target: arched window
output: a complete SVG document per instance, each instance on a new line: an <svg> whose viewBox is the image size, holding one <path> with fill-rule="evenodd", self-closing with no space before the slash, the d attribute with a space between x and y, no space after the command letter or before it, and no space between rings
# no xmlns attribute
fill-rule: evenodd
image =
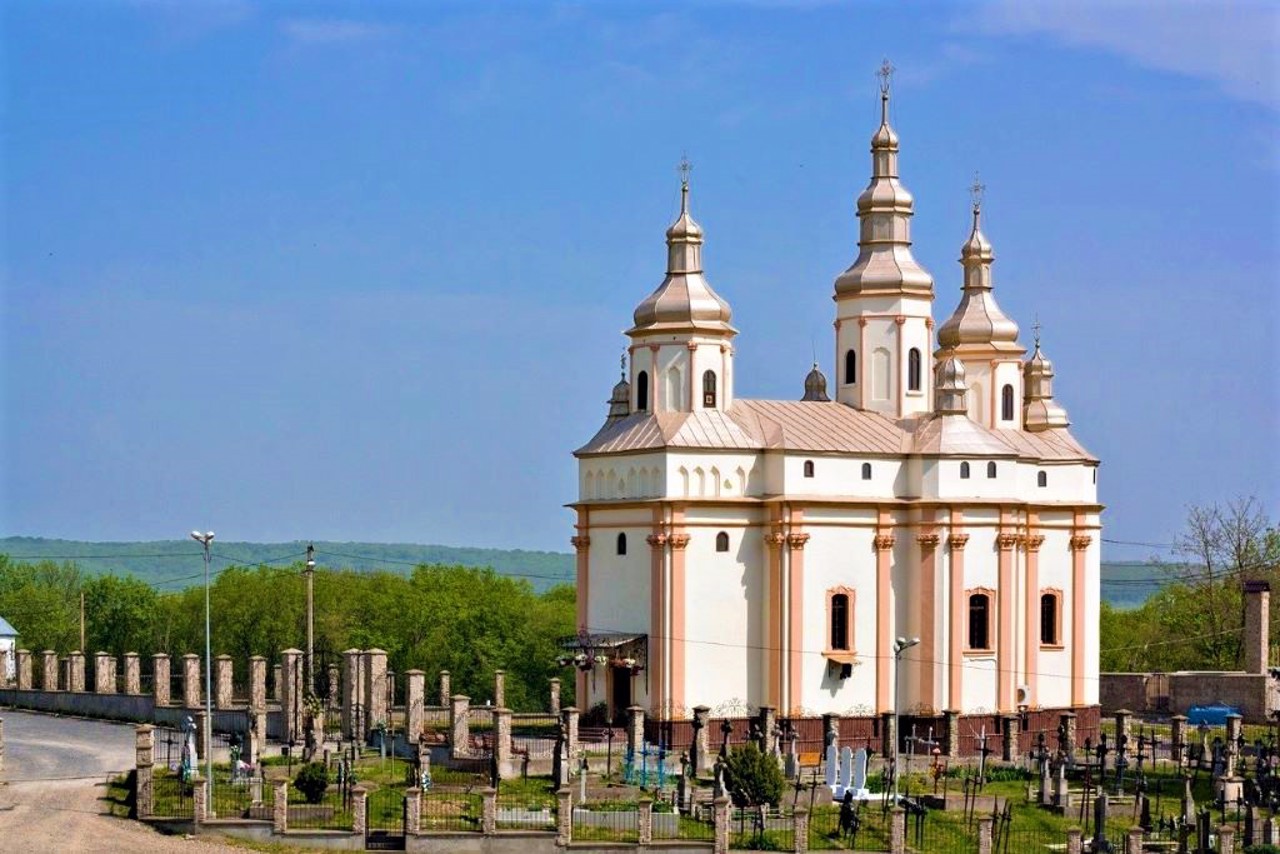
<svg viewBox="0 0 1280 854"><path fill-rule="evenodd" d="M1043 593L1040 598L1040 640L1043 645L1057 645L1061 643L1059 636L1059 596L1055 593Z"/></svg>
<svg viewBox="0 0 1280 854"><path fill-rule="evenodd" d="M717 552L728 552L730 544L728 532L721 531L717 534L715 543Z"/></svg>
<svg viewBox="0 0 1280 854"><path fill-rule="evenodd" d="M625 533L618 533L616 540L616 551L617 555L627 555L627 539Z"/></svg>
<svg viewBox="0 0 1280 854"><path fill-rule="evenodd" d="M1002 403L1001 416L1004 421L1014 421L1014 390L1012 384L1005 384L1002 389Z"/></svg>
<svg viewBox="0 0 1280 854"><path fill-rule="evenodd" d="M990 634L989 628L990 618L990 596L985 593L976 593L969 596L969 610L968 647L973 650L988 650Z"/></svg>
<svg viewBox="0 0 1280 854"><path fill-rule="evenodd" d="M1098 473L1096 465L1092 471L1092 480L1093 484L1097 485L1097 477Z"/></svg>
<svg viewBox="0 0 1280 854"><path fill-rule="evenodd" d="M856 384L857 380L857 355L855 350L850 349L846 352L844 366L844 384Z"/></svg>
<svg viewBox="0 0 1280 854"><path fill-rule="evenodd" d="M921 355L918 348L910 348L908 355L908 391L921 391Z"/></svg>
<svg viewBox="0 0 1280 854"><path fill-rule="evenodd" d="M848 593L835 593L830 598L830 650L848 651L850 647L849 628L850 605Z"/></svg>
<svg viewBox="0 0 1280 854"><path fill-rule="evenodd" d="M960 467L960 479L970 479L970 464L967 462L961 462Z"/></svg>
<svg viewBox="0 0 1280 854"><path fill-rule="evenodd" d="M996 478L997 474L997 464L993 461L989 461L987 465L987 478Z"/></svg>
<svg viewBox="0 0 1280 854"><path fill-rule="evenodd" d="M637 376L636 387L636 407L638 411L647 411L649 408L649 377L646 371L640 371Z"/></svg>
<svg viewBox="0 0 1280 854"><path fill-rule="evenodd" d="M1037 479L1038 487L1042 488L1047 487L1047 472L1043 471L1039 471L1037 475Z"/></svg>
<svg viewBox="0 0 1280 854"><path fill-rule="evenodd" d="M703 377L703 404L704 408L715 408L717 401L717 382L715 373L710 370L704 372Z"/></svg>
<svg viewBox="0 0 1280 854"><path fill-rule="evenodd" d="M810 460L806 460L803 465L803 476L806 478L814 478L814 463Z"/></svg>
<svg viewBox="0 0 1280 854"><path fill-rule="evenodd" d="M872 477L872 465L868 462L863 462L861 469L861 478L864 480L870 480Z"/></svg>

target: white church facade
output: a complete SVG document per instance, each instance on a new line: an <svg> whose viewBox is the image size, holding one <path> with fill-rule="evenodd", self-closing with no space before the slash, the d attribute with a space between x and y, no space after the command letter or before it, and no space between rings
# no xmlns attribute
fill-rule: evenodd
<svg viewBox="0 0 1280 854"><path fill-rule="evenodd" d="M767 705L786 715L879 714L897 708L923 715L951 710L965 714L1090 707L1098 701L1099 538L1098 461L1069 432L1067 414L1052 396L1053 369L1035 340L1030 356L993 297L991 245L980 229L980 199L975 199L971 235L962 248L963 288L959 305L935 331L933 278L911 256L912 198L898 176L899 139L889 123L887 85L882 92L882 122L872 138L872 179L858 199L859 255L835 281L835 374L831 388L815 365L799 401L738 398L731 306L708 284L701 262L703 232L690 213L687 175L679 217L667 232L667 277L635 310L625 375L615 388L605 425L577 452L580 497L575 501L579 637L590 658L578 672L578 703L584 710L603 702L611 715L634 703L660 719L687 719L696 705L727 715ZM919 638L894 667L897 638Z"/></svg>

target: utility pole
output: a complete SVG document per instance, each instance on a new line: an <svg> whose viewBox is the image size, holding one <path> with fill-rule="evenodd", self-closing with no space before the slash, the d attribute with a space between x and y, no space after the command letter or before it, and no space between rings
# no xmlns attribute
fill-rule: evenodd
<svg viewBox="0 0 1280 854"><path fill-rule="evenodd" d="M306 578L306 606L307 616L306 639L306 656L305 665L307 684L307 696L315 695L316 683L314 667L314 606L313 583L315 565L313 544L308 544L306 552L306 562L304 571Z"/></svg>
<svg viewBox="0 0 1280 854"><path fill-rule="evenodd" d="M201 533L193 530L190 537L202 545L204 562L205 598L205 715L203 731L203 740L206 765L208 803L212 803L212 798L214 789L212 749L212 729L213 723L212 690L210 595L210 561L211 557L210 546L214 538L214 532Z"/></svg>
<svg viewBox="0 0 1280 854"><path fill-rule="evenodd" d="M83 589L80 593L80 652L87 654L86 645L85 616L85 595Z"/></svg>

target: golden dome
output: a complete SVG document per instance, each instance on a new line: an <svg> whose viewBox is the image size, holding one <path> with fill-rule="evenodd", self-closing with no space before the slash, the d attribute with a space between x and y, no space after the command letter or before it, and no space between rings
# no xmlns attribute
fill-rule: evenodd
<svg viewBox="0 0 1280 854"><path fill-rule="evenodd" d="M973 211L973 223L971 233L962 248L960 262L964 267L964 282L961 301L953 314L938 330L938 341L941 348L951 348L963 345L992 345L999 349L1015 349L1019 331L1016 323L1002 312L994 298L991 271L994 255L991 244L980 229L980 207L975 204Z"/></svg>

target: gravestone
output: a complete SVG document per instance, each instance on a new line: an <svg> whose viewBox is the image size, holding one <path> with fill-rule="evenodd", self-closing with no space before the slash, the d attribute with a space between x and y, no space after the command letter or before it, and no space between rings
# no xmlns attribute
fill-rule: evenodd
<svg viewBox="0 0 1280 854"><path fill-rule="evenodd" d="M840 750L840 776L837 784L839 796L843 796L844 791L848 789L850 785L852 776L852 750L847 746Z"/></svg>
<svg viewBox="0 0 1280 854"><path fill-rule="evenodd" d="M838 754L836 744L829 744L826 749L825 762L825 784L831 791L834 796L836 792L838 774L837 769Z"/></svg>
<svg viewBox="0 0 1280 854"><path fill-rule="evenodd" d="M853 770L851 783L848 791L852 791L854 800L866 800L871 797L866 785L868 762L868 751L860 748L853 757Z"/></svg>

